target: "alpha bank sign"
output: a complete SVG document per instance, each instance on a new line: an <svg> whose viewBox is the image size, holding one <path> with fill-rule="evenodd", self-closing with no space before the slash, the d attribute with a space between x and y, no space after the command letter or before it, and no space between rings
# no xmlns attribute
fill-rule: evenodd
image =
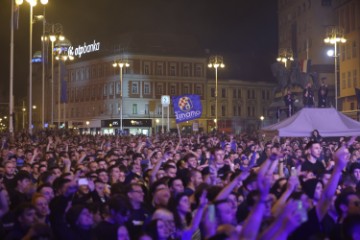
<svg viewBox="0 0 360 240"><path fill-rule="evenodd" d="M78 47L70 46L68 49L68 55L73 57L77 57L81 58L82 55L85 54L98 51L100 50L100 42L96 42L94 39L93 43L89 44L88 45L85 41L83 45L78 45Z"/></svg>

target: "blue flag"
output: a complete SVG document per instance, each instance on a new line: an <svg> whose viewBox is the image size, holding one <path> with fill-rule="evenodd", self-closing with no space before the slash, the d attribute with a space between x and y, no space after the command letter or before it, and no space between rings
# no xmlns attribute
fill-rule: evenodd
<svg viewBox="0 0 360 240"><path fill-rule="evenodd" d="M200 118L202 114L202 107L200 97L199 95L183 95L181 96L173 96L172 99L174 110L174 111L176 118L176 123L178 123Z"/></svg>

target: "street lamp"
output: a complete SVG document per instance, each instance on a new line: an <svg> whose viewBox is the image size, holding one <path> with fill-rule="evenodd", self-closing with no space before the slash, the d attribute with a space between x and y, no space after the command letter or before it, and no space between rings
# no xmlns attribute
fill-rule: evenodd
<svg viewBox="0 0 360 240"><path fill-rule="evenodd" d="M212 55L214 56L210 56L208 66L210 68L214 68L215 70L215 121L214 119L215 125L215 129L218 130L218 90L218 68L224 68L225 66L223 61L223 57L219 55Z"/></svg>
<svg viewBox="0 0 360 240"><path fill-rule="evenodd" d="M333 53L335 69L334 73L335 85L335 108L337 111L338 107L337 101L338 95L338 88L337 84L338 74L337 59L339 55L338 56L337 49L337 44L340 43L344 43L347 41L344 37L344 31L345 30L340 27L332 26L327 29L326 33L326 37L324 40L325 43L334 45L334 49ZM332 54L328 51L328 55Z"/></svg>
<svg viewBox="0 0 360 240"><path fill-rule="evenodd" d="M286 69L287 66L287 62L290 61L294 61L293 55L293 51L290 49L285 48L281 48L280 47L278 56L277 61L279 62L283 62L285 66Z"/></svg>
<svg viewBox="0 0 360 240"><path fill-rule="evenodd" d="M72 61L74 59L73 56L69 56L67 53L69 46L71 46L71 42L65 38L62 38L64 39L58 41L55 46L56 51L57 55L55 59L59 61L58 68L58 128L60 128L61 118L61 70L61 62L65 63L68 60ZM64 103L64 127L65 125L66 116L65 107L65 101Z"/></svg>
<svg viewBox="0 0 360 240"><path fill-rule="evenodd" d="M34 22L33 15L33 7L37 5L37 0L26 0L26 2L28 2L30 6L30 16L29 27L30 25L29 36L29 123L28 128L30 135L32 132L32 108L31 110L32 104L32 42L33 26L32 26ZM16 0L16 5L21 5L23 2L23 0ZM48 0L42 0L40 1L42 5L46 5L48 2Z"/></svg>
<svg viewBox="0 0 360 240"><path fill-rule="evenodd" d="M265 118L263 117L265 116L260 116L261 124L261 128L263 128L263 122Z"/></svg>
<svg viewBox="0 0 360 240"><path fill-rule="evenodd" d="M24 130L25 126L25 114L26 110L25 106L25 102L23 100L22 114L22 127Z"/></svg>
<svg viewBox="0 0 360 240"><path fill-rule="evenodd" d="M130 65L126 60L122 60L122 59L114 62L113 65L114 68L119 67L120 69L120 132L122 135L123 131L123 67L130 67Z"/></svg>
<svg viewBox="0 0 360 240"><path fill-rule="evenodd" d="M65 39L62 35L63 29L62 25L58 23L54 24L46 23L45 26L45 31L43 38L43 42L47 42L49 39L51 43L51 106L50 121L53 126L54 123L54 45L57 40L61 41ZM45 35L46 33L47 35L46 37Z"/></svg>

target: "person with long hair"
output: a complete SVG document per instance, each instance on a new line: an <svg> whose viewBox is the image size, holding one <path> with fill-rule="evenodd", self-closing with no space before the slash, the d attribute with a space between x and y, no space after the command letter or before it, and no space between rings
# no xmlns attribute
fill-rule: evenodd
<svg viewBox="0 0 360 240"><path fill-rule="evenodd" d="M169 207L168 205L169 210L173 212L175 222L176 232L177 237L181 236L181 232L190 225L192 219L191 210L191 205L189 197L184 193L179 193L173 198L169 201Z"/></svg>

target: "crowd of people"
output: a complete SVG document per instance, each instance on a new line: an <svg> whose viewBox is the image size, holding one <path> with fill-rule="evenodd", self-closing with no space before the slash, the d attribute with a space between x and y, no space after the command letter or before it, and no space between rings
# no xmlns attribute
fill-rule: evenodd
<svg viewBox="0 0 360 240"><path fill-rule="evenodd" d="M235 135L220 133L184 135L168 134L149 136L128 136L78 135L72 132L41 131L34 134L18 133L13 136L2 134L0 166L0 239L51 239L58 240L85 239L116 239L120 240L135 239L143 240L196 239L360 239L360 143L354 138L323 138L315 129L307 138L280 138L276 136L270 139L245 134Z"/></svg>

